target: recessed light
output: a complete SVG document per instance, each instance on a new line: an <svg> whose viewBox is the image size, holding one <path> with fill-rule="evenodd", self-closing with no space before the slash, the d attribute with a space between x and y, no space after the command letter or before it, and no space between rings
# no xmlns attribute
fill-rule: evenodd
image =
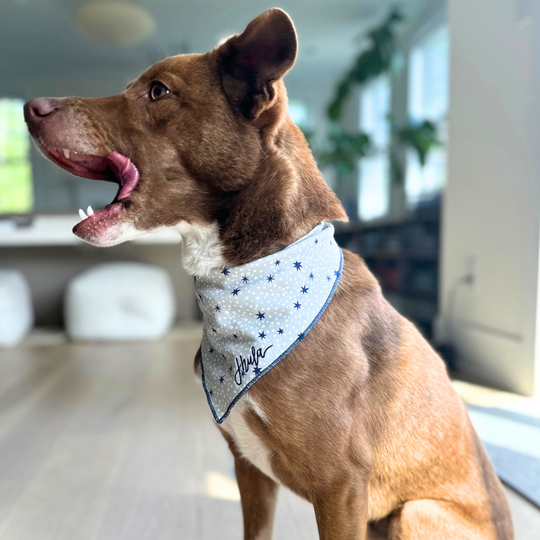
<svg viewBox="0 0 540 540"><path fill-rule="evenodd" d="M134 3L127 0L92 0L82 5L76 12L74 20L78 29L87 36L98 42L113 45L132 45L143 42L153 35L157 26L155 18L149 11Z"/></svg>

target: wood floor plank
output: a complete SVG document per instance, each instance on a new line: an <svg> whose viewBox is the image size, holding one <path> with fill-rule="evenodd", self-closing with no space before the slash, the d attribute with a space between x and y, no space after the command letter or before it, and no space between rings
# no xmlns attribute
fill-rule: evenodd
<svg viewBox="0 0 540 540"><path fill-rule="evenodd" d="M96 530L101 522L111 485L115 478L119 462L125 453L129 451L127 435L119 432L115 435L108 435L97 438L92 435L64 436L59 439L38 472L32 479L6 522L2 532L2 538L25 540L70 540L74 539L89 540L95 538Z"/></svg>
<svg viewBox="0 0 540 540"><path fill-rule="evenodd" d="M0 539L5 526L23 494L36 474L47 460L58 439L63 434L75 411L83 402L90 389L90 381L79 379L69 367L38 399L25 410L16 423L11 423L11 427L3 432L0 441ZM21 404L26 398L23 391L20 396ZM0 422L4 412L0 411Z"/></svg>

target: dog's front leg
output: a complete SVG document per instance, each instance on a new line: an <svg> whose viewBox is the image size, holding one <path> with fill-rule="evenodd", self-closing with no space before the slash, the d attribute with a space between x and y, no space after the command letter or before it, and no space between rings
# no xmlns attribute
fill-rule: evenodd
<svg viewBox="0 0 540 540"><path fill-rule="evenodd" d="M242 457L235 453L235 467L238 485L240 491L244 525L244 540L271 540L273 527L279 485Z"/></svg>
<svg viewBox="0 0 540 540"><path fill-rule="evenodd" d="M317 496L313 502L319 533L320 540L366 540L367 536L367 485L364 481L357 479L346 479Z"/></svg>
<svg viewBox="0 0 540 540"><path fill-rule="evenodd" d="M270 540L272 536L277 497L279 487L277 483L253 465L239 453L233 440L224 430L220 430L227 441L234 457L236 476L241 498L244 526L244 540Z"/></svg>

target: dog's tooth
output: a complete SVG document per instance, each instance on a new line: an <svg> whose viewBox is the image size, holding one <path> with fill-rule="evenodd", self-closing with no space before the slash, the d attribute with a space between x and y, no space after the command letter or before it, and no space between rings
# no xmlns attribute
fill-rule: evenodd
<svg viewBox="0 0 540 540"><path fill-rule="evenodd" d="M62 149L64 155L66 159L69 159L70 157L70 150L64 148L63 151Z"/></svg>
<svg viewBox="0 0 540 540"><path fill-rule="evenodd" d="M88 217L82 209L79 209L79 215L82 220L86 219Z"/></svg>
<svg viewBox="0 0 540 540"><path fill-rule="evenodd" d="M89 217L94 214L94 212L91 206L88 206L86 213L88 214L88 218Z"/></svg>

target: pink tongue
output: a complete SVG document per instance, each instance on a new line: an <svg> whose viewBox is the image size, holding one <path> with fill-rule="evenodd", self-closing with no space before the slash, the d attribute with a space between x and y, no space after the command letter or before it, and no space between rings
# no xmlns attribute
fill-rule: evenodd
<svg viewBox="0 0 540 540"><path fill-rule="evenodd" d="M111 152L106 159L109 166L115 175L122 183L122 187L118 196L118 200L128 197L136 186L139 179L139 172L130 159L116 152Z"/></svg>

